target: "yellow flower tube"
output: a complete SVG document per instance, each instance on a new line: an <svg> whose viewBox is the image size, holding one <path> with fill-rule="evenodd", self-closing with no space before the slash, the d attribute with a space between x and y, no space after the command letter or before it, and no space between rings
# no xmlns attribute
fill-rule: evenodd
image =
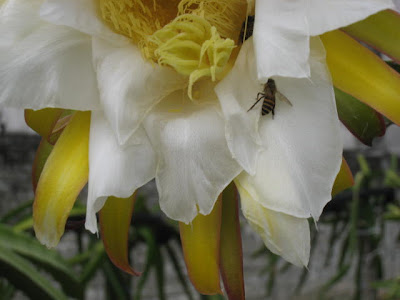
<svg viewBox="0 0 400 300"><path fill-rule="evenodd" d="M90 119L90 112L77 112L64 130L47 160L42 172L37 186L33 211L35 233L40 242L44 244L48 247L53 247L57 245L64 231L66 221L70 211L79 193L86 183L88 179L88 150Z"/></svg>

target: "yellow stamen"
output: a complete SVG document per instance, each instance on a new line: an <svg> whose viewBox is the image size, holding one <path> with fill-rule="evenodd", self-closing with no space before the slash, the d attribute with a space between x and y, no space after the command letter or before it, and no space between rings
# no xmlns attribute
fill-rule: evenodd
<svg viewBox="0 0 400 300"><path fill-rule="evenodd" d="M114 0L99 0L101 16L114 31L130 38L141 50L144 57L149 60L158 64L171 67L181 74L189 76L188 94L192 99L192 87L200 78L209 77L214 81L222 74L239 37L242 24L246 18L247 0Z"/></svg>
<svg viewBox="0 0 400 300"><path fill-rule="evenodd" d="M173 21L152 35L150 39L156 47L154 53L160 65L167 65L172 67L180 73L189 76L189 88L188 92L190 99L193 84L202 77L209 76L215 82L217 74L222 72L231 54L232 50L235 46L233 40L221 38L215 27L210 25L205 19L195 15L186 14L178 17Z"/></svg>

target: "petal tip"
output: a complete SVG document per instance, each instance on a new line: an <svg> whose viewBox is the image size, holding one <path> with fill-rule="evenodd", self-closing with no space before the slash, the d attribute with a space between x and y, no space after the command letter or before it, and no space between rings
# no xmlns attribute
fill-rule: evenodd
<svg viewBox="0 0 400 300"><path fill-rule="evenodd" d="M55 248L58 244L60 240L60 237L54 229L50 228L50 230L42 230L40 229L36 226L34 226L34 229L36 237L42 245L46 246L48 249Z"/></svg>

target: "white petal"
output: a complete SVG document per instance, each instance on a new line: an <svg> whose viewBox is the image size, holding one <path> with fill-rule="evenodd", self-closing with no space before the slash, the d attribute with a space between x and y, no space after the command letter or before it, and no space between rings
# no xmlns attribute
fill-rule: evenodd
<svg viewBox="0 0 400 300"><path fill-rule="evenodd" d="M144 123L146 131L158 156L156 180L160 201L161 209L171 218L188 224L199 213L206 215L210 213L218 196L223 190L242 170L232 157L225 140L224 122L214 105L198 105L190 104L186 92L177 91L163 101L149 114ZM216 99L211 90L206 93L208 97Z"/></svg>
<svg viewBox="0 0 400 300"><path fill-rule="evenodd" d="M15 0L8 0L0 7L0 48L3 47L10 46L16 41L21 39L33 31L41 23L38 12L42 1L40 0L25 1Z"/></svg>
<svg viewBox="0 0 400 300"><path fill-rule="evenodd" d="M309 77L310 73L308 62L309 52L309 36L307 20L305 17L307 4L306 0L265 0L261 1L256 1L256 16L254 26L254 40L257 66L258 68L258 79L262 82L266 82L269 77L274 76L305 77Z"/></svg>
<svg viewBox="0 0 400 300"><path fill-rule="evenodd" d="M328 0L309 0L309 3L307 7L307 18L309 23L310 33L312 35L319 35L325 32L345 26L363 19L381 10L394 7L392 0L334 0L336 1Z"/></svg>
<svg viewBox="0 0 400 300"><path fill-rule="evenodd" d="M0 102L18 108L26 108L39 109L45 107L55 107L80 110L90 110L99 108L97 84L91 57L91 40L88 36L64 26L56 26L42 21L41 25L19 42L15 42L13 46L6 49L0 49Z"/></svg>
<svg viewBox="0 0 400 300"><path fill-rule="evenodd" d="M259 234L270 251L281 256L288 261L300 267L307 266L309 260L310 250L310 234L309 225L307 219L295 217L264 208L258 202L253 200L246 190L238 184L237 186L240 194L242 211L252 228Z"/></svg>
<svg viewBox="0 0 400 300"><path fill-rule="evenodd" d="M93 46L93 53L95 64L97 71L98 84L101 96L101 100L106 116L109 121L111 126L116 133L119 143L123 144L136 130L139 127L147 112L163 98L175 90L183 88L187 83L187 79L180 75L171 68L161 67L144 60L142 55L136 46L130 45L123 47L116 47L100 39L94 39Z"/></svg>
<svg viewBox="0 0 400 300"><path fill-rule="evenodd" d="M225 119L226 137L229 148L233 156L244 169L249 173L253 175L255 174L257 158L260 151L262 150L260 137L258 131L258 123L260 116L260 108L262 101L259 102L252 110L248 111L251 106L255 103L258 92L262 91L262 86L258 82L252 39L250 38L243 45L233 68L227 76L217 85L215 90L221 105L223 114Z"/></svg>
<svg viewBox="0 0 400 300"><path fill-rule="evenodd" d="M59 25L63 25L71 27L88 34L97 37L102 38L119 45L124 45L129 43L128 39L113 32L102 20L99 15L98 0L48 0L41 6L40 15L46 21Z"/></svg>
<svg viewBox="0 0 400 300"><path fill-rule="evenodd" d="M91 121L89 153L89 184L87 210L86 228L93 232L97 231L96 213L102 208L108 196L113 196L122 198L126 198L133 194L135 190L149 181L155 176L156 165L155 154L143 129L137 130L135 140L140 140L141 144L135 144L128 141L122 148L118 143L112 130L102 113L98 112L92 112Z"/></svg>
<svg viewBox="0 0 400 300"><path fill-rule="evenodd" d="M311 79L305 79L275 78L277 87L291 102L293 106L277 99L274 120L270 114L261 118L260 134L266 150L260 155L255 176L250 176L243 172L238 178L240 184L250 193L251 197L267 208L301 218L306 218L311 215L317 220L326 203L331 199L331 192L334 181L341 164L342 146L339 123L337 115L333 90L330 80L328 71L324 63L324 56L321 49L320 41L315 39L312 44Z"/></svg>
<svg viewBox="0 0 400 300"><path fill-rule="evenodd" d="M309 53L309 36L318 35L337 28L348 25L386 8L394 8L392 0L271 0L256 1L256 16L254 26L254 39L259 80L266 82L270 76L283 76L301 78L309 77L310 71L308 63Z"/></svg>

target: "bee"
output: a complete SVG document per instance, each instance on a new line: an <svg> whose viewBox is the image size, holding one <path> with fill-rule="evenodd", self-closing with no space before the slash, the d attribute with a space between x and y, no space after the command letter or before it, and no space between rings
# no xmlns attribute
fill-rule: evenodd
<svg viewBox="0 0 400 300"><path fill-rule="evenodd" d="M239 42L241 42L242 43L253 35L253 30L254 26L255 16L253 16L249 15L246 20L247 21L243 22L241 30L239 37Z"/></svg>
<svg viewBox="0 0 400 300"><path fill-rule="evenodd" d="M256 102L250 107L248 111L249 111L254 108L254 107L259 101L263 100L262 110L261 112L262 116L263 116L272 112L272 116L274 116L274 112L276 103L276 96L278 96L280 100L284 101L290 105L292 107L292 103L281 93L277 89L275 81L272 79L268 79L267 83L265 83L263 92L259 92L257 95Z"/></svg>

